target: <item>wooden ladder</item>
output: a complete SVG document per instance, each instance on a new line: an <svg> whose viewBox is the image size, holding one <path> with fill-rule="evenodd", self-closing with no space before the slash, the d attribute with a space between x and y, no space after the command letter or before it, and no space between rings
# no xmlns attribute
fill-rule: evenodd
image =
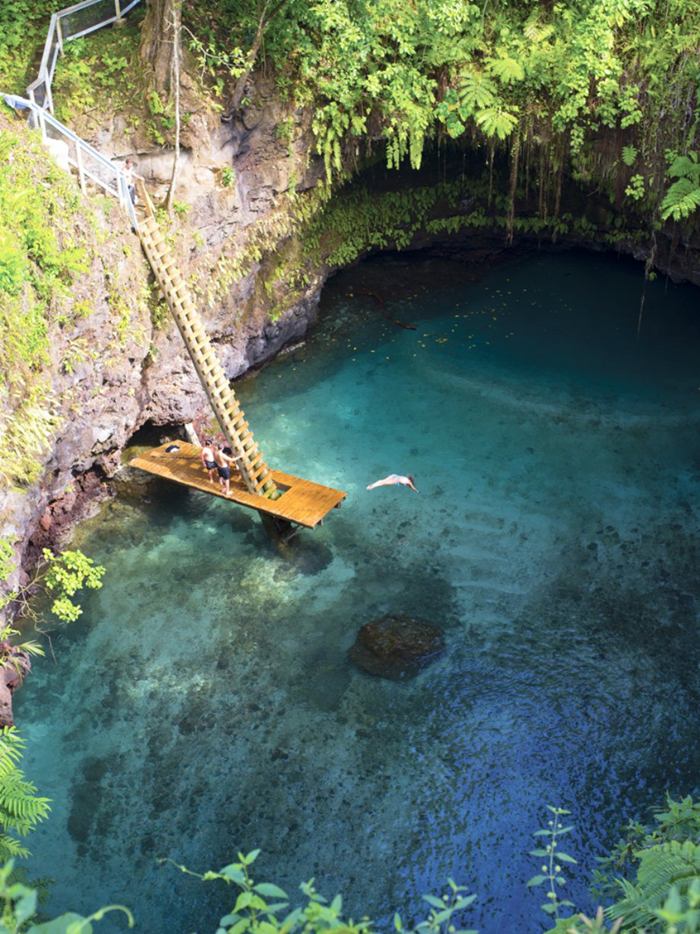
<svg viewBox="0 0 700 934"><path fill-rule="evenodd" d="M189 290L165 241L161 230L153 214L150 199L145 201L147 215L138 221L138 233L145 253L158 283L172 313L219 424L233 451L247 489L252 493L268 498L276 498L278 490L270 471L249 427L248 423L208 337L201 318L193 303ZM139 185L139 194L148 199L144 186Z"/></svg>

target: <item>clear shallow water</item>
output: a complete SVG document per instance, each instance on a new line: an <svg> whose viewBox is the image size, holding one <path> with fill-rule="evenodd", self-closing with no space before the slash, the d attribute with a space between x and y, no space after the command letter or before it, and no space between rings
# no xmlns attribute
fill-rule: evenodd
<svg viewBox="0 0 700 934"><path fill-rule="evenodd" d="M301 535L290 558L274 554L253 517L221 501L158 484L115 502L79 534L79 545L109 568L104 589L88 601L81 621L53 639L58 663L41 662L15 701L17 717L29 738L26 771L54 802L52 817L31 839L34 873L55 878L49 910L87 910L112 900L128 903L147 932L212 931L232 896L155 862L166 856L197 870L222 866L241 848L262 847L257 874L293 890L311 875L328 896L342 890L347 911L386 920L396 906L409 916L420 910L419 893L438 890L449 874L479 894L470 922L485 932L540 931L539 897L524 888L538 862L527 855L547 802L570 807L577 830L569 848L581 860L570 889L583 907L593 862L627 819L660 802L665 791L682 794L700 787L697 714L700 697L698 502L700 467L697 291L655 283L649 290L640 341L636 339L641 267L605 257L566 254L532 256L491 270L479 281L464 267L433 261L381 259L336 278L325 292L321 322L305 348L280 360L240 388L250 419L271 464L348 490L348 501L320 530ZM410 683L386 682L354 670L346 654L361 624L390 610L414 613L446 627L448 652ZM366 483L393 471L415 473L420 496L399 488L365 492ZM396 327L390 319L416 323L416 331Z"/></svg>

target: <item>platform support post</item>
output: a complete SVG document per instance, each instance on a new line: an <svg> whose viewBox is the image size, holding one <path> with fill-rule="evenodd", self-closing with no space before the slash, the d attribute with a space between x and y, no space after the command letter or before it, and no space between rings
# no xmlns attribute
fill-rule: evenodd
<svg viewBox="0 0 700 934"><path fill-rule="evenodd" d="M262 523L271 541L278 547L286 545L296 533L299 529L293 523L288 521L261 511L258 512Z"/></svg>

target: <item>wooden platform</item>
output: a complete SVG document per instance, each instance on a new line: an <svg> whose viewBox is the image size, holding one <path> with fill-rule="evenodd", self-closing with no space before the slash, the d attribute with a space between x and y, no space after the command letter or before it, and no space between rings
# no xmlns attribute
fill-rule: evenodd
<svg viewBox="0 0 700 934"><path fill-rule="evenodd" d="M249 492L238 474L232 473L230 501L308 528L315 528L331 510L338 507L346 496L344 492L308 481L273 469L272 476L282 495L274 501ZM212 495L227 499L219 487L218 478L214 484L210 482L207 471L202 467L199 447L180 440L167 443L131 460L129 465L166 479ZM170 454L165 450L175 443L179 450Z"/></svg>

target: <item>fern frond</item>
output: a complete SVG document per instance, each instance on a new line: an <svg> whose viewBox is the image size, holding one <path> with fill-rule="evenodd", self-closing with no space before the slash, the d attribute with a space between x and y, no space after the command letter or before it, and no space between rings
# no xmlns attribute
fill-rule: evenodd
<svg viewBox="0 0 700 934"><path fill-rule="evenodd" d="M483 109L476 114L476 121L479 126L488 137L492 137L496 136L499 140L503 140L510 134L517 124L517 118L513 115L496 106Z"/></svg>
<svg viewBox="0 0 700 934"><path fill-rule="evenodd" d="M606 910L607 917L612 920L624 917L625 926L652 927L658 917L656 913L663 905L672 886L676 886L681 895L685 894L693 881L700 878L700 845L690 842L671 841L638 852L634 855L640 859L636 886L625 880L619 880L624 898Z"/></svg>
<svg viewBox="0 0 700 934"><path fill-rule="evenodd" d="M460 108L460 113L463 118L474 115L479 110L492 105L496 99L495 86L491 78L482 72L473 71L462 79L459 86L458 93Z"/></svg>
<svg viewBox="0 0 700 934"><path fill-rule="evenodd" d="M692 150L686 155L681 155L676 157L672 162L668 170L668 176L675 178L686 177L695 182L700 184L700 165L697 154Z"/></svg>
<svg viewBox="0 0 700 934"><path fill-rule="evenodd" d="M9 835L0 833L0 861L4 862L11 858L25 858L29 855L29 851L18 841Z"/></svg>
<svg viewBox="0 0 700 934"><path fill-rule="evenodd" d="M687 219L700 205L700 185L687 178L682 178L671 185L661 204L661 213L664 220L670 219L677 220Z"/></svg>
<svg viewBox="0 0 700 934"><path fill-rule="evenodd" d="M518 61L509 56L505 55L498 58L494 58L489 61L489 67L491 74L495 75L502 83L509 84L523 80L525 76L525 72L522 64Z"/></svg>

